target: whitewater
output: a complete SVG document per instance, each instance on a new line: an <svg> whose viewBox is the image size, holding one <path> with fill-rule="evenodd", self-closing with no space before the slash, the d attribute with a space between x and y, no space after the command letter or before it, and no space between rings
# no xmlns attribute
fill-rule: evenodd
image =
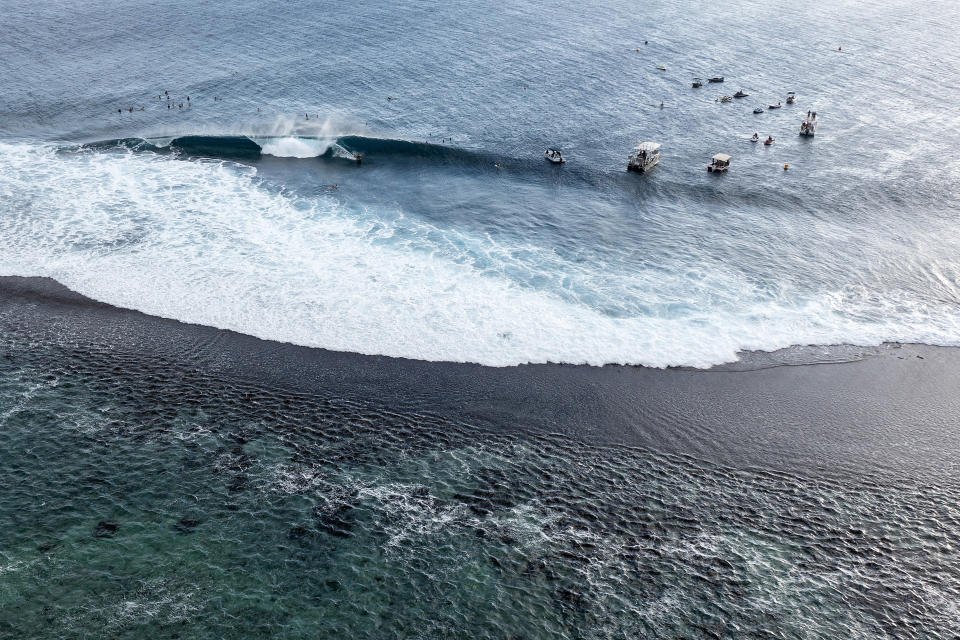
<svg viewBox="0 0 960 640"><path fill-rule="evenodd" d="M0 275L47 275L96 300L169 318L227 329L269 339L341 351L499 366L544 362L706 367L735 360L743 350L772 350L793 345L872 344L891 341L957 344L960 315L955 304L926 300L905 288L877 292L860 285L809 293L785 280L774 285L753 281L733 265L712 264L704 257L664 253L657 262L630 262L620 255L582 253L572 258L534 244L436 226L401 209L352 205L333 190L307 196L272 184L246 163L126 149L63 150L51 145L0 144L0 190L9 212L0 221ZM336 138L299 141L295 147L327 151Z"/></svg>

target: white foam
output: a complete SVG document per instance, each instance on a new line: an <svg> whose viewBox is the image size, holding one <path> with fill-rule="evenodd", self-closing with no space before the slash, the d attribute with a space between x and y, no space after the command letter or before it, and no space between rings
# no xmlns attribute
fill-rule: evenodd
<svg viewBox="0 0 960 640"><path fill-rule="evenodd" d="M274 138L266 138L252 137L253 141L260 146L263 154L281 157L303 158L318 157L326 153L328 149L336 143L336 139L290 137Z"/></svg>
<svg viewBox="0 0 960 640"><path fill-rule="evenodd" d="M679 262L621 272L564 260L551 251L529 246L504 246L487 237L473 237L419 223L396 212L351 209L328 197L300 199L263 186L252 168L227 162L187 161L166 155L115 151L60 154L49 148L3 144L0 153L0 275L46 275L91 298L152 314L308 346L371 354L498 365L545 362L707 366L735 360L738 350L770 350L795 344L875 344L890 340L955 345L960 335L960 316L952 305L921 300L902 291L874 292L853 286L803 297L784 285L773 295L731 269L696 270Z"/></svg>
<svg viewBox="0 0 960 640"><path fill-rule="evenodd" d="M303 119L286 116L282 116L270 121L265 125L257 123L252 126L252 130L258 132L247 136L261 147L262 153L279 157L306 158L321 156L337 144L337 138L359 129L342 118L331 117L307 119L306 114Z"/></svg>

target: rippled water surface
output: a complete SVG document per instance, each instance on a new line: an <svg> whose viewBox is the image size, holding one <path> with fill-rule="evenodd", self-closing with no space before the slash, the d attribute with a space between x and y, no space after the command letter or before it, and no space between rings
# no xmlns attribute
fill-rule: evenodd
<svg viewBox="0 0 960 640"><path fill-rule="evenodd" d="M955 638L960 625L959 356L924 345L960 346L960 167L959 2L864 0L806 4L737 0L709 7L693 0L564 2L400 2L3 1L0 53L0 638L599 638ZM645 176L625 172L626 154L641 139L663 143L662 163ZM731 171L720 177L703 169L717 151L733 155ZM821 117L815 139L796 135L808 109ZM800 101L754 116L753 108L784 100L792 90ZM562 148L567 164L547 164L544 148ZM714 75L727 81L694 89L690 80ZM770 147L749 142L754 131L777 139ZM717 99L742 88L750 97L726 103Z"/></svg>
<svg viewBox="0 0 960 640"><path fill-rule="evenodd" d="M522 428L489 430L374 399L362 403L198 373L168 358L33 344L12 332L4 342L0 372L0 616L0 631L11 637L368 637L372 638L901 637L948 638L960 625L958 574L960 570L960 494L952 481L928 483L867 473L841 478L713 464L699 458L617 446L594 446L577 439Z"/></svg>

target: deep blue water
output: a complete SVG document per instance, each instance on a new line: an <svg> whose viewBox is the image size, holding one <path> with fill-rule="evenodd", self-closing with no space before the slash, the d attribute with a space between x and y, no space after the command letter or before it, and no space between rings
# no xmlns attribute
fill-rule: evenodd
<svg viewBox="0 0 960 640"><path fill-rule="evenodd" d="M728 3L717 13L686 2L557 4L448 3L328 5L291 2L276 4L87 3L7 4L8 26L0 44L3 213L1 274L47 275L99 300L160 315L300 344L348 351L500 365L546 361L706 366L734 360L740 350L772 350L798 344L878 344L886 340L957 344L957 128L956 3L842 3L816 7L757 2ZM663 143L663 162L648 176L625 173L626 154L639 139ZM734 155L730 174L714 177L703 169L720 150ZM822 121L814 140L797 136L801 117L812 108ZM754 116L752 107L782 100L792 89L799 103ZM541 157L546 146L563 148L570 162L555 168ZM727 81L693 90L689 80L717 74ZM740 88L751 96L726 105L714 100ZM777 140L770 148L748 141L754 130ZM365 154L362 167L350 162L353 151ZM153 143L128 152L140 137Z"/></svg>
<svg viewBox="0 0 960 640"><path fill-rule="evenodd" d="M960 158L959 3L933 0L817 3L561 2L35 2L4 0L0 38L0 276L47 276L96 301L199 326L175 325L0 282L0 637L727 638L948 638L960 625L954 379L889 342L960 346ZM725 366L725 372L658 372L629 368L470 368L422 361L507 366L535 363ZM757 366L857 359L867 355L905 364L852 369L794 368L769 385ZM626 155L641 139L663 143L663 161L647 175L626 173ZM719 177L704 170L718 151L733 155L731 171ZM808 109L821 118L815 139L796 135ZM755 116L753 108L784 100L792 90L800 101ZM546 147L561 148L569 162L555 167L542 157ZM325 372L318 382L302 382L313 358ZM742 88L750 96L724 105L716 99ZM754 132L777 139L770 148L749 141ZM694 90L693 76L727 78Z"/></svg>

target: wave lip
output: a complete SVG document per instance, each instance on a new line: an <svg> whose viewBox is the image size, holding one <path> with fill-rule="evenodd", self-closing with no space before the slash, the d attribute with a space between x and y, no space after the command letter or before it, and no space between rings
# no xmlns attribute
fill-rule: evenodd
<svg viewBox="0 0 960 640"><path fill-rule="evenodd" d="M229 159L254 159L261 155L302 159L324 157L353 159L356 152L369 157L428 161L454 162L459 164L492 166L497 159L494 155L451 146L393 138L373 137L353 134L330 136L298 135L264 135L251 133L214 135L192 134L134 137L99 141L82 144L78 148L100 151L121 147L136 151L179 152L187 155Z"/></svg>

